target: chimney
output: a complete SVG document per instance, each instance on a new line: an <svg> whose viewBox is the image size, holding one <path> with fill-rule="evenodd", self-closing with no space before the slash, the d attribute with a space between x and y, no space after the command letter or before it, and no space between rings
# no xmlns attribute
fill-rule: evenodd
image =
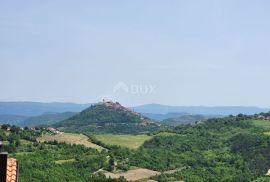
<svg viewBox="0 0 270 182"><path fill-rule="evenodd" d="M2 146L3 144L1 140L0 142L0 181L2 182L6 182L7 172L7 161L8 153L4 152L2 152Z"/></svg>

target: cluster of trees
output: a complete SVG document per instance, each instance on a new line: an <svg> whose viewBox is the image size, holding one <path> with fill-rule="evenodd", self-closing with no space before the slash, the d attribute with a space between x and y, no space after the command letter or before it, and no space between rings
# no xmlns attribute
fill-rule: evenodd
<svg viewBox="0 0 270 182"><path fill-rule="evenodd" d="M117 146L109 146L99 141L93 136L89 136L91 141L108 149L113 160L119 162L117 168L123 170L127 170L132 166L136 166L161 171L178 170L174 174L166 173L152 178L158 181L172 181L181 180L194 182L198 181L202 182L215 181L226 181L231 182L252 181L265 174L270 165L270 137L265 135L250 122L254 117L240 114L237 116L231 116L223 118L216 118L210 119L205 122L194 125L184 125L176 127L163 127L158 131L151 133L154 137L150 140L145 142L138 150L132 150ZM166 135L162 135L163 132L170 133Z"/></svg>
<svg viewBox="0 0 270 182"><path fill-rule="evenodd" d="M5 141L8 143L3 146L3 150L9 152L9 153L13 153L17 151L15 150L21 145L21 141L22 139L27 140L33 142L37 140L35 139L41 135L41 132L34 131L26 127L26 128L21 129L21 128L14 125L8 125L4 124L6 125L2 125L0 131L0 140Z"/></svg>
<svg viewBox="0 0 270 182"><path fill-rule="evenodd" d="M255 128L250 121L254 117L241 115L223 118L211 119L201 124L180 126L173 128L163 128L162 132L166 131L170 133L169 135L162 135L156 134L151 140L147 141L137 151L114 153L115 158L127 161L126 165L131 166L136 166L161 171L165 171L178 169L179 171L172 174L165 173L152 178L159 181L166 181L181 180L194 182L225 181L232 182L251 181L256 180L259 176L264 176L270 165L270 137L265 135Z"/></svg>
<svg viewBox="0 0 270 182"><path fill-rule="evenodd" d="M260 117L261 116L266 117L264 118L270 117L270 112L266 112L266 113L255 114L255 117Z"/></svg>
<svg viewBox="0 0 270 182"><path fill-rule="evenodd" d="M64 181L74 181L78 182L93 181L105 181L103 182L112 181L126 181L122 178L118 180L111 179L107 179L103 174L98 173L94 175L93 173L101 169L107 169L109 165L107 159L106 160L107 154L105 151L99 153L96 149L87 148L82 145L71 145L64 143L59 143L55 141L54 142L36 143L34 147L31 152L26 155L16 155L16 157L20 162L20 181L34 182L39 181L49 181L53 182Z"/></svg>
<svg viewBox="0 0 270 182"><path fill-rule="evenodd" d="M269 168L270 166L270 137L266 135L257 134L241 133L240 133L231 138L230 141L231 151L235 154L237 154L241 156L243 160L247 162L248 167L256 176L264 175Z"/></svg>
<svg viewBox="0 0 270 182"><path fill-rule="evenodd" d="M115 169L114 162L117 162L117 169L120 170L125 171L129 170L131 166L130 167L129 158L130 158L134 155L135 151L136 150L134 150L124 147L113 145L108 145L98 140L97 140L95 136L87 133L85 133L89 138L89 140L93 143L103 147L104 148L106 148L110 157L110 167L109 171L113 171Z"/></svg>

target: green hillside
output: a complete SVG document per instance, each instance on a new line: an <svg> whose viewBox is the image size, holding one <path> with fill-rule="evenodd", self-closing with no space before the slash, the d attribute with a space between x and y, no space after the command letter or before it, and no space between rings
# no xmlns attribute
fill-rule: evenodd
<svg viewBox="0 0 270 182"><path fill-rule="evenodd" d="M252 181L265 175L270 166L270 137L264 134L265 130L270 130L265 124L258 125L258 123L266 123L262 120L256 120L256 125L254 125L254 117L249 116L239 115L240 116L215 119L210 119L202 124L179 126L168 130L168 132L178 134L169 136L156 136L146 142L130 158L130 164L155 170L163 171L183 169L172 174L167 174L154 178L155 180L164 181L171 179L195 182L222 181Z"/></svg>
<svg viewBox="0 0 270 182"><path fill-rule="evenodd" d="M13 115L9 115L3 114L5 115L0 115L0 124L15 124L15 125L29 118L26 116Z"/></svg>
<svg viewBox="0 0 270 182"><path fill-rule="evenodd" d="M30 117L24 120L17 124L19 125L25 127L23 126L33 127L41 125L48 125L64 120L69 118L75 115L77 113L73 112L67 112L63 113L46 113L39 116Z"/></svg>
<svg viewBox="0 0 270 182"><path fill-rule="evenodd" d="M48 135L53 133L48 133L44 130L22 129L18 127L12 126L9 132L3 125L0 129L0 140L4 141L3 151L9 152L9 157L15 157L19 163L19 182L46 182L44 181L54 182L68 181L73 182L86 182L90 181L97 182L124 182L127 180L116 180L106 179L105 175L100 174L95 172L101 169L111 169L110 164L107 158L108 154L105 150L101 151L88 146L83 145L79 140L78 143L68 144L64 142L56 141L38 142L37 138L43 135Z"/></svg>
<svg viewBox="0 0 270 182"><path fill-rule="evenodd" d="M42 128L35 130L27 129L23 129L13 126L8 130L4 124L0 130L0 139L4 141L4 151L8 151L10 155L16 157L20 164L20 181L45 181L50 175L54 181L96 181L113 181L110 179L106 179L102 173L110 172L118 174L133 169L144 169L156 171L158 175L149 178L158 181L167 181L204 182L218 182L222 181L231 182L262 181L266 181L270 179L265 176L270 167L270 136L264 133L270 131L268 124L269 120L261 120L255 116L238 115L222 118L210 119L204 122L192 125L183 125L175 127L166 127L149 134L149 136L143 135L133 135L97 134L89 137L90 141L104 148L106 150L98 150L92 149L86 134L83 141L78 137L83 135L75 134L70 134L66 137L64 133L56 135L48 132ZM45 143L39 143L40 139L48 137L49 135L53 138L47 139ZM139 171L135 176L142 175ZM67 143L58 143L63 140ZM37 164L33 168L33 162Z"/></svg>
<svg viewBox="0 0 270 182"><path fill-rule="evenodd" d="M183 124L194 124L195 122L199 122L207 120L207 119L215 117L216 116L202 115L196 115L186 114L178 117L166 119L162 121L163 124L171 126L177 126Z"/></svg>
<svg viewBox="0 0 270 182"><path fill-rule="evenodd" d="M108 134L98 134L94 136L97 140L102 142L106 145L113 145L126 147L132 149L136 149L140 147L144 142L152 138L152 136L144 135L131 135L125 134L127 135Z"/></svg>
<svg viewBox="0 0 270 182"><path fill-rule="evenodd" d="M97 104L90 107L78 114L66 120L57 123L53 125L53 126L65 131L74 132L89 132L110 133L140 133L152 131L157 128L157 125L149 119L120 105L119 103L107 102L103 102Z"/></svg>

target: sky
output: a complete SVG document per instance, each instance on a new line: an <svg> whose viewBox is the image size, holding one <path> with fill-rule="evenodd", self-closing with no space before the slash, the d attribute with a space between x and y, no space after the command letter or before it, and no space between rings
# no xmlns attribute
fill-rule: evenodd
<svg viewBox="0 0 270 182"><path fill-rule="evenodd" d="M0 101L24 101L93 103L103 99L117 101L128 106L152 103L171 105L194 106L202 105L209 106L249 106L270 107L270 22L270 1L266 0L195 0L113 0L56 0L44 0L40 1L32 0L12 0L0 2Z"/></svg>

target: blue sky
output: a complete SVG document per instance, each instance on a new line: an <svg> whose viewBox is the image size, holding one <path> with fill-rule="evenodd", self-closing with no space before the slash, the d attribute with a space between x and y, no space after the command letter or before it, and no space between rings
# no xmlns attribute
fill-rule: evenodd
<svg viewBox="0 0 270 182"><path fill-rule="evenodd" d="M0 101L40 101L49 102L53 101L86 103L99 101L103 98L118 101L128 106L149 103L158 103L172 105L237 105L270 107L270 87L269 83L270 73L270 1L264 0L228 0L196 1L172 0L166 1L152 0L116 1L102 0L98 1L82 0L73 1L63 0L23 1L0 1ZM114 90L118 83L123 83L129 90Z"/></svg>

